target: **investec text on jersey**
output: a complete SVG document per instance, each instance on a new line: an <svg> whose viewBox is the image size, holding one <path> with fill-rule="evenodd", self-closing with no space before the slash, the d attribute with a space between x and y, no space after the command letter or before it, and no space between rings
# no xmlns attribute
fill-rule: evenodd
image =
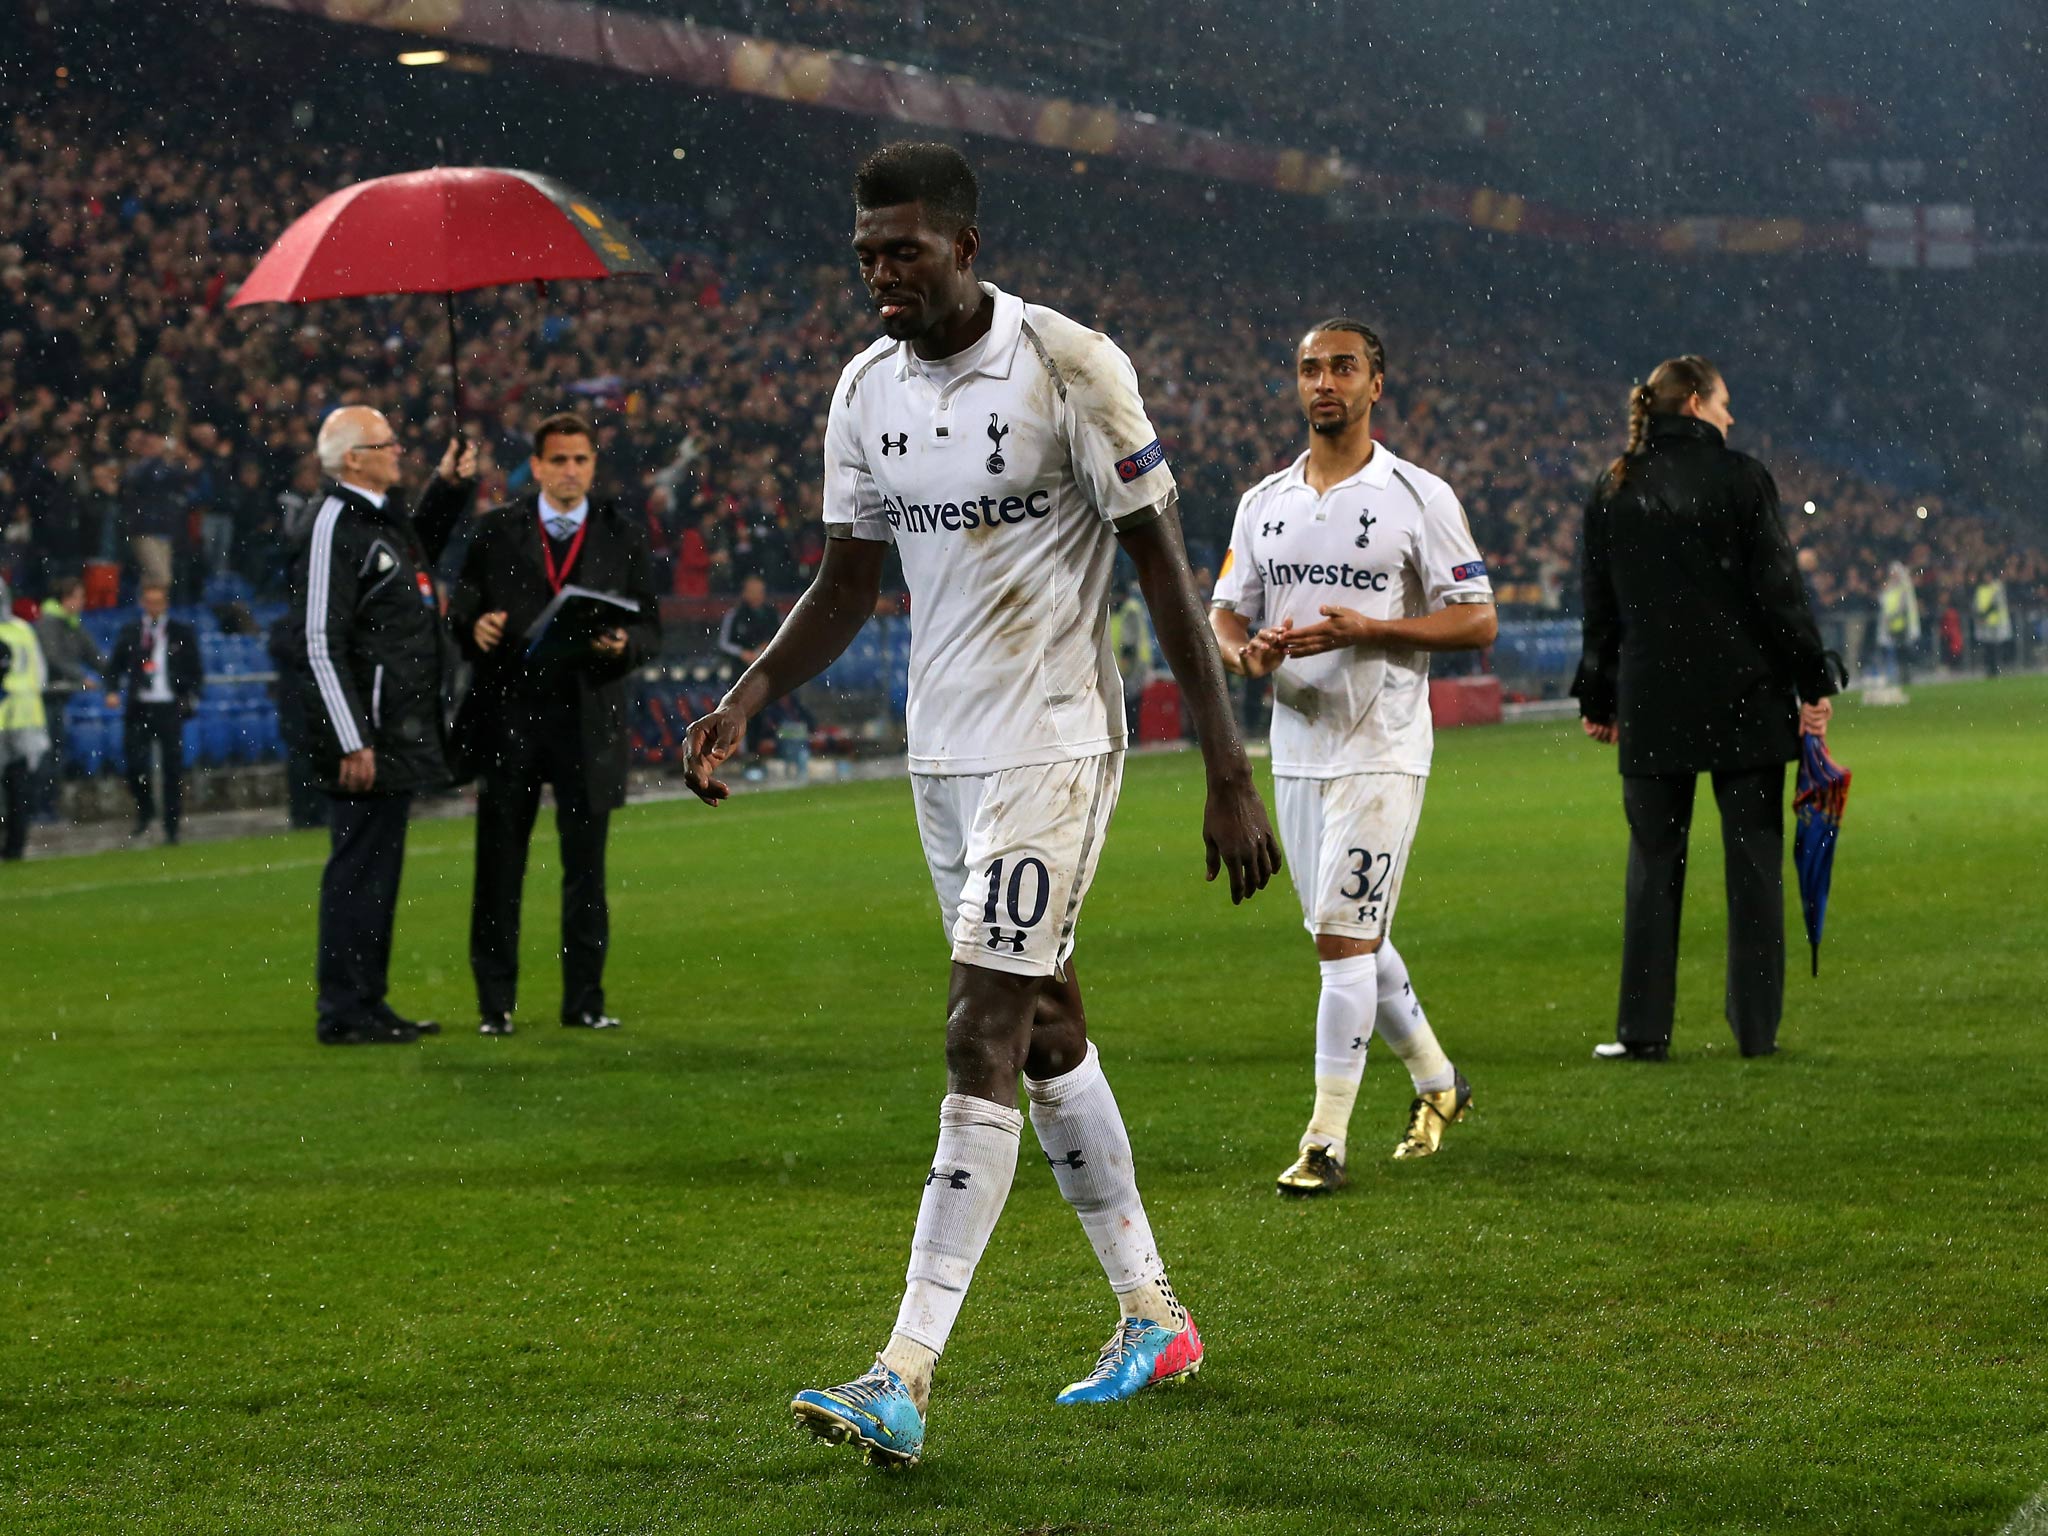
<svg viewBox="0 0 2048 1536"><path fill-rule="evenodd" d="M1051 491L1040 488L1025 496L979 497L961 503L917 504L901 502L885 494L884 510L892 527L917 532L941 529L948 531L972 530L978 527L1021 523L1028 518L1042 518L1051 511Z"/></svg>
<svg viewBox="0 0 2048 1536"><path fill-rule="evenodd" d="M1300 584L1329 586L1364 591L1385 592L1391 573L1364 570L1349 564L1268 562L1261 562L1261 580L1270 587Z"/></svg>

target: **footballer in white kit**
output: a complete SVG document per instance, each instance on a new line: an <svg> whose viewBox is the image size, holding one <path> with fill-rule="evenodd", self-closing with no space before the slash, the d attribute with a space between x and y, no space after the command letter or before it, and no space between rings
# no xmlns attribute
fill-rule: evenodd
<svg viewBox="0 0 2048 1536"><path fill-rule="evenodd" d="M1201 731L1209 788L1204 824L1210 878L1227 871L1234 902L1264 887L1280 858L1252 779L1178 532L1173 481L1126 356L1105 336L975 279L977 183L963 156L944 145L900 143L876 152L855 177L855 254L886 335L847 365L832 393L825 445L827 552L812 588L716 711L690 726L686 771L693 790L714 805L727 791L711 774L742 742L747 717L826 667L872 614L887 550L897 549L910 592L909 763L916 816L953 961L946 1030L948 1085L896 1323L873 1368L841 1386L799 1392L791 1409L821 1439L859 1444L872 1464L908 1465L921 1456L932 1375L1013 1181L1022 1125L1020 1079L1039 1146L1093 1246L1118 1303L1118 1324L1092 1370L1057 1396L1063 1404L1111 1403L1199 1370L1202 1340L1170 1285L1137 1188L1129 1138L1089 1034L1071 959L1078 922L1118 793L1126 736L1121 684L1107 638L1111 569L1120 546L1134 561L1160 641Z"/></svg>
<svg viewBox="0 0 2048 1536"><path fill-rule="evenodd" d="M1334 319L1311 328L1296 349L1297 387L1310 430L1309 449L1287 469L1260 482L1241 499L1210 614L1228 668L1275 681L1271 755L1282 844L1323 975L1316 1022L1315 1103L1295 1161L1277 1180L1282 1194L1327 1194L1345 1183L1348 1127L1372 1034L1379 1033L1409 1068L1415 1092L1395 1158L1431 1156L1470 1102L1471 1087L1441 1050L1389 936L1423 800L1434 740L1428 689L1428 653L1489 645L1497 629L1490 582L1456 494L1442 479L1397 456L1371 436L1371 410L1384 388L1384 352L1378 337L1360 322Z"/></svg>

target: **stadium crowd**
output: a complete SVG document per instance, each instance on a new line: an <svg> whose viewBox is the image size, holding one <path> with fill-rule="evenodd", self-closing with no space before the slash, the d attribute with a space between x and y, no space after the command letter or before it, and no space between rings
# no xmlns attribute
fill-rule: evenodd
<svg viewBox="0 0 2048 1536"><path fill-rule="evenodd" d="M668 248L669 280L493 290L462 301L461 401L450 397L437 301L381 300L229 312L232 291L284 225L332 188L400 167L358 148L196 139L94 97L8 123L0 179L0 560L24 598L41 598L61 576L97 565L103 601L109 562L174 582L178 597L282 590L292 516L318 488L312 435L333 403L358 399L389 412L416 449L445 440L456 420L484 436L491 464L481 506L520 486L531 426L566 403L596 413L606 478L648 524L665 591L696 597L733 594L750 575L784 595L803 586L823 550L816 474L827 393L841 365L874 331L849 269L815 233L844 215L838 186L764 185L756 200L725 197L692 223L706 235ZM1359 308L1384 324L1391 366L1383 435L1458 486L1509 611L1574 613L1577 516L1591 482L1619 445L1625 379L1595 376L1563 354L1559 316L1539 306L1442 304L1466 257L1448 236L1412 272L1363 295L1322 268L1313 249L1274 252L1256 293L1232 293L1176 255L1201 243L1121 226L1111 208L1100 225L1029 243L1007 236L989 277L1104 328L1130 351L1175 468L1196 560L1214 569L1239 494L1297 452L1303 435L1287 369L1291 336L1311 313ZM1812 587L1823 606L1870 612L1892 561L1917 573L1925 607L1995 571L2022 607L2048 596L2048 565L2039 549L1991 517L1839 471L1742 434L1737 440L1776 470L1796 537L1819 554ZM823 224L790 219L787 204L808 198ZM1742 361L1728 362L1741 416Z"/></svg>

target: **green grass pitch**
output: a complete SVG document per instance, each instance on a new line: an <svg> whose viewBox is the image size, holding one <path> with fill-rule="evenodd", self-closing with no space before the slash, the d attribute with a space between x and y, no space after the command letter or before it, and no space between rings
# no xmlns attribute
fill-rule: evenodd
<svg viewBox="0 0 2048 1536"><path fill-rule="evenodd" d="M10 1532L1840 1532L1996 1532L2048 1477L2048 1110L2044 1110L2048 681L1920 689L1902 710L1843 708L1834 746L1856 775L1820 980L1808 979L1795 916L1784 1055L1742 1062L1722 1021L1718 823L1702 793L1673 1065L1596 1066L1588 1050L1611 1031L1624 839L1612 759L1564 722L1445 734L1396 931L1433 1022L1476 1088L1475 1112L1429 1163L1387 1163L1410 1093L1393 1058L1375 1049L1353 1131L1355 1187L1334 1201L1285 1204L1272 1191L1308 1109L1316 969L1287 889L1238 910L1199 877L1199 764L1188 755L1135 760L1082 928L1079 968L1164 1252L1210 1346L1198 1381L1109 1411L1054 1410L1053 1392L1088 1367L1113 1318L1095 1261L1027 1136L1015 1189L940 1372L924 1466L885 1478L791 1427L787 1397L862 1370L891 1322L942 1090L943 945L901 782L632 809L614 823L612 1003L629 1028L596 1038L554 1027L552 834L536 839L522 1033L480 1040L464 961L471 824L416 825L393 966L400 1009L450 1020L450 1033L411 1049L322 1050L311 1035L312 900L324 844L305 835L31 864L0 874L0 1528Z"/></svg>

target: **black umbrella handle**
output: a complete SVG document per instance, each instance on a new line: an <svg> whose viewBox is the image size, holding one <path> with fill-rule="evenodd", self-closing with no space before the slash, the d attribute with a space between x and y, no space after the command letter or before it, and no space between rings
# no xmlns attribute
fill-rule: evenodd
<svg viewBox="0 0 2048 1536"><path fill-rule="evenodd" d="M462 435L461 387L459 380L459 358L454 293L449 291L444 293L447 332L450 354L451 415L453 419L456 437Z"/></svg>

